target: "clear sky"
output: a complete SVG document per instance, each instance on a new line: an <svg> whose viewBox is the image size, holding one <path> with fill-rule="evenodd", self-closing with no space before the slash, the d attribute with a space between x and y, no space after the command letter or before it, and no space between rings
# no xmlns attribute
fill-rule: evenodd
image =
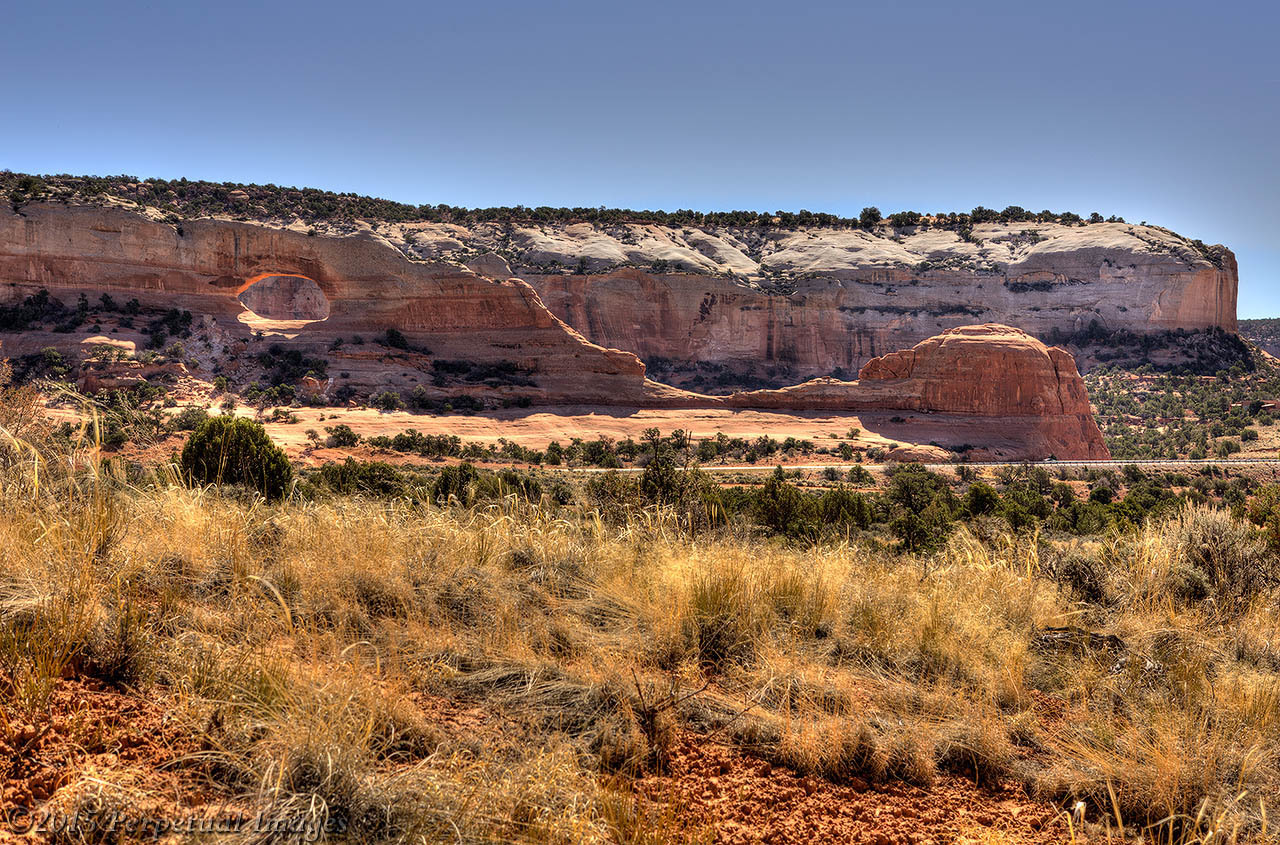
<svg viewBox="0 0 1280 845"><path fill-rule="evenodd" d="M1280 316L1280 47L1280 8L1273 2L981 2L609 2L343 2L80 2L7 0L3 17L6 73L0 167L19 171L114 174L310 186L419 203L825 211L853 215L864 206L927 212L1016 205L1143 219L1236 251L1241 266L1240 316Z"/></svg>

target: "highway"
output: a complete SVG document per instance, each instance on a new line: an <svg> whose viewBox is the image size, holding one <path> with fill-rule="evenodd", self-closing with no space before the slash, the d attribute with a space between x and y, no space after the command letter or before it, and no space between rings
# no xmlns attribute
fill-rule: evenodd
<svg viewBox="0 0 1280 845"><path fill-rule="evenodd" d="M1063 467L1080 468L1110 468L1117 469L1132 465L1142 468L1174 469L1207 466L1248 467L1280 466L1280 458L1226 458L1217 459L1075 460L1059 460L1040 461L923 463L919 465L932 469L943 469L964 466L975 468L990 468L1013 467L1029 465L1051 469ZM857 465L869 470L885 470L901 463L858 464L853 463L829 463L825 464L782 464L784 470L820 471L830 468L847 471ZM700 469L706 472L730 472L773 471L778 464L762 461L751 465L700 465ZM581 472L607 472L612 470L596 467L565 468ZM627 467L616 470L620 472L642 472L644 467Z"/></svg>

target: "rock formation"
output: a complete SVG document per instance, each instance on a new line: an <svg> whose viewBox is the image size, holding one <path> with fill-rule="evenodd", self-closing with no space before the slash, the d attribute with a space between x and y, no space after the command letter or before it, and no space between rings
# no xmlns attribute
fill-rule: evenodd
<svg viewBox="0 0 1280 845"><path fill-rule="evenodd" d="M1194 242L1159 227L1130 224L990 223L975 225L966 240L956 230L923 226L868 230L735 227L701 229L650 224L414 224L351 225L343 238L306 237L301 222L265 226L203 220L165 226L126 212L34 204L3 221L5 245L35 242L4 258L3 277L16 281L43 273L49 286L75 275L77 255L122 262L107 282L128 285L130 267L173 265L160 288L180 287L230 315L238 304L220 293L244 291L244 304L303 315L276 319L318 319L327 304L277 294L281 276L313 278L326 298L342 300L324 329L332 333L396 325L404 330L448 335L451 321L545 331L550 325L528 289L510 279L527 281L547 309L595 345L686 364L711 363L758 376L776 369L791 379L854 372L873 357L911 345L948 328L982 322L1010 324L1043 339L1066 338L1091 326L1141 333L1174 329L1236 328L1237 263L1229 249ZM509 289L472 296L478 279ZM274 274L273 285L247 285L255 275ZM13 262L43 261L29 273ZM397 250L415 261L398 261Z"/></svg>
<svg viewBox="0 0 1280 845"><path fill-rule="evenodd" d="M120 390L140 385L158 377L179 378L187 374L187 368L180 362L168 362L156 364L148 364L135 360L90 360L81 363L77 378L77 387L82 393L90 394L105 390Z"/></svg>
<svg viewBox="0 0 1280 845"><path fill-rule="evenodd" d="M986 419L985 426L1014 431L1028 453L1065 459L1105 459L1109 457L1102 435L1094 420L1084 384L1069 353L1057 347L1048 347L1021 330L995 324L954 328L907 349L870 360L852 383L824 377L783 389L739 392L724 398L727 406L798 410L897 411ZM943 435L953 446L956 437Z"/></svg>
<svg viewBox="0 0 1280 845"><path fill-rule="evenodd" d="M221 373L247 382L258 353L253 330L280 320L272 340L330 359L329 379L301 385L304 394L329 395L337 380L365 392L423 390L431 400L464 394L481 400L633 407L711 407L848 411L868 414L868 425L907 426L896 439L954 447L1000 443L985 453L1002 457L1097 458L1107 454L1071 355L1006 325L965 326L865 363L856 382L822 378L784 389L708 396L649 381L637 355L593 344L552 314L532 286L510 275L508 260L494 253L471 254L468 267L443 258L412 261L383 236L366 228L344 237L313 236L291 229L209 219L170 224L120 209L32 204L17 213L0 211L0 279L11 301L43 289L66 302L109 294L120 303L135 298L144 308L189 310L199 316L200 345L225 350ZM879 281L827 278L818 308L806 299L774 295L726 277L652 276L628 268L603 276L541 277L544 290L606 290L623 282L616 299L587 297L583 318L593 334L611 334L610 325L590 317L607 302L610 319L630 326L629 343L668 357L722 355L777 359L789 336L806 336L811 344L792 360L818 371L863 358L855 340L838 341L850 311L838 304L852 290L879 289L884 296L923 296L924 283L893 282L895 270L877 271ZM1156 298L1137 311L1158 315L1169 325L1208 325L1226 321L1228 312L1200 295L1211 288L1234 303L1233 271L1194 266L1180 276L1169 253L1149 253L1147 266L1167 269L1161 293L1154 272L1132 275L1129 293L1146 290ZM1041 257L1023 257L1017 283L999 275L971 277L972 286L996 285L1007 308L1025 294L1015 283L1048 300L1051 295L1102 282L1074 282L1071 269L1042 278L1048 293L1026 278ZM138 364L88 364L80 375L85 388L135 381L149 374ZM679 330L687 304L679 301L695 285L720 291L706 294L694 322L705 334ZM794 242L795 232L773 245L772 257L793 253L795 263L815 249L825 262L833 248ZM925 324L875 328L867 352ZM396 344L351 343L360 333L372 339L390 329L403 333ZM482 374L465 384L441 375L470 368ZM953 295L988 300L951 280ZM868 234L834 232L824 237L868 240ZM654 299L637 301L625 285L641 288ZM733 258L708 241L705 256ZM590 248L598 251L614 241L600 233ZM1097 246L1103 267L1118 252ZM764 332L766 349L755 349L752 331ZM137 326L121 343L147 340ZM1120 230L1090 227L1095 237ZM50 339L42 334L25 342L43 345ZM1094 258L1080 257L1073 266L1093 265Z"/></svg>
<svg viewBox="0 0 1280 845"><path fill-rule="evenodd" d="M305 277L286 275L266 275L246 282L247 286L239 297L239 302L258 316L270 320L307 321L326 321L330 315L329 303L323 292L315 282Z"/></svg>
<svg viewBox="0 0 1280 845"><path fill-rule="evenodd" d="M368 230L345 238L309 237L304 233L236 222L198 220L170 226L124 210L33 204L20 213L0 212L0 279L12 301L42 288L71 302L79 293L112 295L120 301L135 297L144 307L181 308L214 318L223 327L236 327L246 301L273 314L325 319L308 324L295 342L324 350L334 338L395 328L439 357L481 363L506 362L531 376L531 399L548 402L648 402L644 366L635 355L591 344L552 315L529 285L517 279L489 280L461 266L443 262L412 262ZM257 284L268 285L261 297L249 290Z"/></svg>
<svg viewBox="0 0 1280 845"><path fill-rule="evenodd" d="M919 390L918 404L897 407L918 407L922 410L997 416L1054 415L1090 416L1091 412L1085 386L1069 353L1057 347L1049 347L1022 331L997 323L953 329L921 342L909 350L890 353L867 363L859 373L859 381L880 386L891 382L896 386L909 385Z"/></svg>
<svg viewBox="0 0 1280 845"><path fill-rule="evenodd" d="M669 233L672 258L578 274L547 273L516 264L515 272L530 281L553 312L595 342L635 352L641 357L718 363L758 377L774 367L799 377L857 370L872 357L908 346L951 327L983 321L1014 325L1042 338L1067 338L1095 324L1103 331L1122 329L1139 333L1177 329L1236 328L1237 271L1234 255L1223 247L1204 248L1160 228L1117 223L1078 226L1054 224L985 224L974 227L972 243L954 232L931 229L880 232L829 230L771 232L752 248L731 232ZM577 241L533 252L537 260L576 266L573 250L600 248L583 234ZM644 261L649 253L628 253L630 261Z"/></svg>

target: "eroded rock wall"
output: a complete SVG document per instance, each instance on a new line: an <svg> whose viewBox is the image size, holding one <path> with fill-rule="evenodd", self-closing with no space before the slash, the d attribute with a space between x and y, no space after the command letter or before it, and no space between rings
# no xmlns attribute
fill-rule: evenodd
<svg viewBox="0 0 1280 845"><path fill-rule="evenodd" d="M228 314L238 306L219 294L260 273L295 273L315 279L327 296L341 300L325 328L337 332L395 325L406 331L450 334L456 324L501 331L550 329L550 312L599 346L685 363L708 362L758 376L777 366L796 379L842 372L847 379L871 359L958 326L991 321L1015 326L1043 339L1065 338L1096 323L1104 330L1236 329L1237 267L1230 249L1205 246L1158 227L1119 223L1068 225L1053 223L979 224L966 241L954 230L925 227L868 231L758 227L707 229L640 224L414 224L348 225L342 237L307 237L300 220L262 225L203 220L168 226L125 212L28 205L25 217L1 220L5 243L35 241L16 255L0 256L3 279L45 278L48 284L86 277L84 261L100 256L94 281L123 287L142 286L161 292L176 289ZM477 277L499 287L477 297Z"/></svg>
<svg viewBox="0 0 1280 845"><path fill-rule="evenodd" d="M20 213L0 212L0 281L11 300L44 288L70 302L82 291L93 297L105 291L119 300L136 297L142 305L185 309L215 318L221 327L250 332L236 320L244 308L238 298L253 280L263 275L300 276L313 280L323 294L330 314L324 322L310 324L299 342L321 346L336 337L398 329L440 356L479 362L511 361L534 374L534 398L545 401L631 401L641 404L647 399L643 365L633 354L594 345L552 315L529 285L517 279L490 280L449 262L412 262L380 237L366 230L347 237L309 237L301 232L237 222L200 220L170 226L124 210L29 204Z"/></svg>
<svg viewBox="0 0 1280 845"><path fill-rule="evenodd" d="M727 364L755 374L778 364L801 376L856 371L873 357L911 345L948 328L985 321L1014 325L1042 338L1067 337L1097 322L1101 329L1142 333L1175 329L1236 328L1237 269L1234 255L1224 247L1207 247L1158 227L1119 223L1076 224L978 224L967 241L955 230L921 227L874 230L696 229L633 224L606 227L583 224L524 226L420 224L401 228L413 234L412 252L442 257L490 252L501 256L500 269L530 281L553 312L595 342L636 352L641 357Z"/></svg>

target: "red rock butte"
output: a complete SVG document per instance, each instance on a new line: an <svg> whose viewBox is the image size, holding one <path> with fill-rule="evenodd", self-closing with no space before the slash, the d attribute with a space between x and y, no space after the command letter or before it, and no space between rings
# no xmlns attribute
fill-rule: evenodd
<svg viewBox="0 0 1280 845"><path fill-rule="evenodd" d="M905 349L866 360L856 382L822 378L785 388L711 397L647 380L645 364L634 353L594 344L551 312L532 286L510 274L504 259L483 254L465 266L450 260L411 260L382 236L367 229L342 237L313 236L292 229L213 219L166 223L123 209L35 204L0 214L0 278L11 301L43 289L64 300L107 293L118 300L136 298L143 306L186 309L244 343L253 331L244 316L298 323L297 334L281 335L280 342L333 356L333 340L397 329L419 350L390 360L386 351L341 352L357 386L367 391L406 389L440 359L512 364L529 377L512 384L429 387L438 395L466 392L490 400L516 399L542 405L594 405L628 408L755 408L801 412L817 410L861 412L897 428L898 439L937 443L948 448L975 447L970 454L1007 458L1106 458L1108 453L1091 415L1084 385L1069 352L1044 344L1020 329L997 324L951 328ZM987 448L997 429L1003 446Z"/></svg>
<svg viewBox="0 0 1280 845"><path fill-rule="evenodd" d="M1000 425L1020 429L1027 453L1062 459L1109 459L1109 454L1090 407L1085 386L1071 355L1061 348L1049 347L1020 329L997 324L954 328L908 349L870 360L861 370L857 382L817 379L788 388L735 393L724 400L731 406L801 410L912 411L938 416L935 427L946 428L946 417L953 416L981 426L984 417L988 427L994 425L990 418L1001 418Z"/></svg>

